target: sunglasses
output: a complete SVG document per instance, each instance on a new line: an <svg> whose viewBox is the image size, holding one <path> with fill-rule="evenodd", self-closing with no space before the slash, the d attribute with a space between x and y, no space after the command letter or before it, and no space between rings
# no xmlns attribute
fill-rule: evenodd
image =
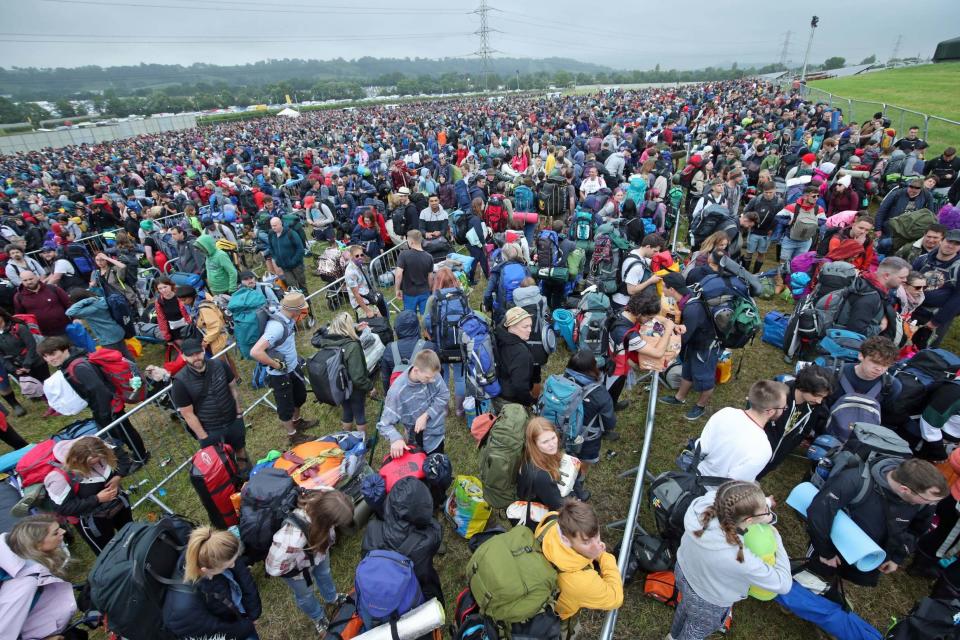
<svg viewBox="0 0 960 640"><path fill-rule="evenodd" d="M913 284L909 284L910 287L918 291L923 291L925 290L927 285L925 284L918 284L920 285Z"/></svg>

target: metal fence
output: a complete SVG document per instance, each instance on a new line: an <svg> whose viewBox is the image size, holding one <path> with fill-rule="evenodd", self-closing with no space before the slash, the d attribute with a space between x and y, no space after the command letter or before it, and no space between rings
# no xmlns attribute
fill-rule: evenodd
<svg viewBox="0 0 960 640"><path fill-rule="evenodd" d="M83 245L92 256L112 246L114 234L121 229L117 228L112 230L96 234L84 235L73 243ZM186 215L181 212L153 219L154 223L163 223L164 227L172 226L182 222L186 222ZM35 257L41 253L42 249L30 251L27 255Z"/></svg>
<svg viewBox="0 0 960 640"><path fill-rule="evenodd" d="M140 432L148 451L152 452L151 458L136 474L133 482L123 487L130 493L132 508L137 509L149 503L172 515L175 511L165 500L167 488L175 477L189 467L198 448L196 439L191 436L185 424L178 416L169 399L172 383L154 392L146 399L97 432L98 436L108 435L115 428L122 429L124 424L134 425L134 419L144 427ZM326 299L331 312L349 303L345 279L342 277L306 295L308 300ZM373 285L379 290L379 276L395 267L399 253L407 246L403 243L384 252L371 261L369 268ZM272 390L253 395L249 386L241 390L241 400L246 402L244 418L259 406L275 407L271 399ZM236 349L236 343L232 343L212 357L218 358ZM388 304L397 310L396 300L390 296ZM165 413L170 419L169 424L164 424ZM247 429L252 428L251 422L247 420ZM331 306L331 301L336 301L336 306ZM391 291L393 287L382 287Z"/></svg>
<svg viewBox="0 0 960 640"><path fill-rule="evenodd" d="M102 126L68 129L56 131L25 133L0 137L0 153L5 155L20 152L36 151L46 148L59 148L72 145L92 144L135 137L141 135L159 134L166 132L190 129L197 127L197 118L193 115L177 115L146 118Z"/></svg>

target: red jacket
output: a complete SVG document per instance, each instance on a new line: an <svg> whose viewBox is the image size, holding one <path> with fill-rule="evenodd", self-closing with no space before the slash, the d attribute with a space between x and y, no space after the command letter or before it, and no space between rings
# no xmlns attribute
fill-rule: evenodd
<svg viewBox="0 0 960 640"><path fill-rule="evenodd" d="M169 343L172 339L172 334L160 300L160 296L158 294L155 304L155 308L157 319L158 328L164 339ZM182 301L177 299L180 312L182 316L187 322L191 322L191 317Z"/></svg>
<svg viewBox="0 0 960 640"><path fill-rule="evenodd" d="M842 260L851 263L859 272L864 273L872 271L876 265L877 257L872 241L868 237L865 245L862 241L853 240L849 236L849 230L843 230L830 239L828 252L825 257L834 261Z"/></svg>

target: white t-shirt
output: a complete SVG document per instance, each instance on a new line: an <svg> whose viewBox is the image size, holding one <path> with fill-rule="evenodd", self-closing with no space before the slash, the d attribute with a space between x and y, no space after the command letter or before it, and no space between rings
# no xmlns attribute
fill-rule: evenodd
<svg viewBox="0 0 960 640"><path fill-rule="evenodd" d="M650 260L642 257L632 251L624 259L621 269L622 280L627 285L637 285L645 281L652 275L650 271ZM618 292L612 296L612 301L619 306L625 306L629 300L629 295L622 294Z"/></svg>
<svg viewBox="0 0 960 640"><path fill-rule="evenodd" d="M68 260L64 259L57 259L54 264L53 270L53 274L75 275L75 270L72 264Z"/></svg>
<svg viewBox="0 0 960 640"><path fill-rule="evenodd" d="M772 450L763 427L759 425L742 409L727 407L716 412L707 422L699 440L702 458L698 471L703 475L752 482L772 458Z"/></svg>

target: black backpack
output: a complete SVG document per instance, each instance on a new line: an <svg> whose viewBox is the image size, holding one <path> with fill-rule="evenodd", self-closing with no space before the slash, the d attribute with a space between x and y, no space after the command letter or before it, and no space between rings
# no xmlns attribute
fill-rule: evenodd
<svg viewBox="0 0 960 640"><path fill-rule="evenodd" d="M174 636L162 627L163 602L168 588L182 583L176 579L179 560L194 525L178 516L166 516L155 523L145 522L129 522L107 544L95 562L88 579L91 601L94 607L106 616L108 629L118 636L136 640L171 640Z"/></svg>
<svg viewBox="0 0 960 640"><path fill-rule="evenodd" d="M274 535L287 519L306 531L306 524L292 513L297 506L301 491L285 470L268 467L253 475L243 488L241 494L240 519L238 527L244 547L244 554L249 564L263 560L269 551Z"/></svg>
<svg viewBox="0 0 960 640"><path fill-rule="evenodd" d="M686 513L693 500L706 494L710 488L716 488L730 479L701 475L697 469L701 457L699 445L694 450L690 465L687 470L672 470L660 474L651 482L648 497L654 513L655 521L659 535L669 544L672 551L677 549L685 529L683 521Z"/></svg>
<svg viewBox="0 0 960 640"><path fill-rule="evenodd" d="M885 636L885 640L954 640L960 637L956 621L960 615L960 599L954 598L950 599L942 598L925 597L918 602L906 617L900 620L890 628Z"/></svg>
<svg viewBox="0 0 960 640"><path fill-rule="evenodd" d="M407 226L406 207L396 207L391 214L391 219L393 223L393 231L395 235L401 238L405 237L408 230Z"/></svg>

